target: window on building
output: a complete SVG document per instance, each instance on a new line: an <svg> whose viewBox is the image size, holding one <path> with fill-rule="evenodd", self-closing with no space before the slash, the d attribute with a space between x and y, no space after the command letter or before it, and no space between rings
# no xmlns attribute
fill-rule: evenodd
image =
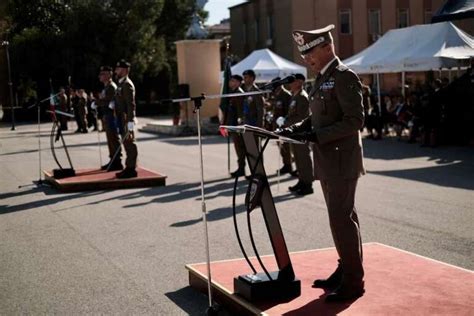
<svg viewBox="0 0 474 316"><path fill-rule="evenodd" d="M268 15L267 18L267 29L268 39L272 39L273 37L273 17L272 15Z"/></svg>
<svg viewBox="0 0 474 316"><path fill-rule="evenodd" d="M340 30L341 34L350 34L352 33L351 24L351 10L349 9L342 9L344 10L340 10L339 14L340 18Z"/></svg>
<svg viewBox="0 0 474 316"><path fill-rule="evenodd" d="M259 36L260 32L259 23L259 19L255 19L254 25L255 35L255 41L258 42L259 42Z"/></svg>
<svg viewBox="0 0 474 316"><path fill-rule="evenodd" d="M369 23L369 34L373 36L371 37L376 37L381 35L381 29L380 10L378 9L369 9L368 15Z"/></svg>
<svg viewBox="0 0 474 316"><path fill-rule="evenodd" d="M398 12L397 24L398 28L402 28L410 26L409 25L409 13L408 9L399 9Z"/></svg>
<svg viewBox="0 0 474 316"><path fill-rule="evenodd" d="M431 22L432 16L432 14L431 10L426 10L424 14L424 23L426 24L430 24Z"/></svg>

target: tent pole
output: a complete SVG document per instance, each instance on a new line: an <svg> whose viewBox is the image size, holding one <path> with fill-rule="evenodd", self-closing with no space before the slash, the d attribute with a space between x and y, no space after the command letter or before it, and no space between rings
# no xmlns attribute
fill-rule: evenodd
<svg viewBox="0 0 474 316"><path fill-rule="evenodd" d="M377 87L378 101L379 113L383 113L381 111L381 103L382 105L381 101L380 86L380 79L378 71L377 73L377 77L376 75L377 81Z"/></svg>
<svg viewBox="0 0 474 316"><path fill-rule="evenodd" d="M402 96L405 97L405 86L406 78L404 70L402 73Z"/></svg>

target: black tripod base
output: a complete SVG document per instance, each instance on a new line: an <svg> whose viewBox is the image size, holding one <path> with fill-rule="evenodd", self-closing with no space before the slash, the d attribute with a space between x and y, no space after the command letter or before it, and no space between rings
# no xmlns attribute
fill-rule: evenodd
<svg viewBox="0 0 474 316"><path fill-rule="evenodd" d="M270 280L265 273L261 273L244 275L234 278L234 292L239 295L250 301L256 301L265 299L280 300L289 299L297 297L301 294L301 283L299 279L281 281L283 280L278 280L279 271L269 273L273 280Z"/></svg>
<svg viewBox="0 0 474 316"><path fill-rule="evenodd" d="M71 168L64 168L62 169L54 169L53 172L53 177L56 179L61 179L69 177L72 177L76 175L75 170Z"/></svg>

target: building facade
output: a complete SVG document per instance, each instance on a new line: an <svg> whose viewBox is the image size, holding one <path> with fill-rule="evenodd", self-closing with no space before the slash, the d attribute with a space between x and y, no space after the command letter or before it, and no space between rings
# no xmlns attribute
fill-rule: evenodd
<svg viewBox="0 0 474 316"><path fill-rule="evenodd" d="M444 4L445 0L251 0L230 8L231 30L231 51L242 59L255 49L268 48L280 55L299 64L304 64L293 42L291 31L297 29L307 30L321 28L329 24L335 24L335 30L332 32L338 56L342 59L348 58L369 46L385 33L391 29L429 23L433 14ZM400 83L400 74L383 75L382 86L388 88ZM474 23L473 19L454 23L469 34L474 34ZM413 81L424 74L411 74Z"/></svg>

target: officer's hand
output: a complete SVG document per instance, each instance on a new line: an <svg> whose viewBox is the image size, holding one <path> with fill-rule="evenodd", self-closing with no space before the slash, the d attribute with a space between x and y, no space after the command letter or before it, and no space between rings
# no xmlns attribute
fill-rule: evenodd
<svg viewBox="0 0 474 316"><path fill-rule="evenodd" d="M133 121L129 121L127 124L128 131L133 132L134 128L134 124L135 125Z"/></svg>
<svg viewBox="0 0 474 316"><path fill-rule="evenodd" d="M290 128L277 128L275 131L276 134L283 137L288 137L292 138L293 133L294 134L292 129Z"/></svg>
<svg viewBox="0 0 474 316"><path fill-rule="evenodd" d="M312 131L313 132L306 132L294 133L289 137L293 139L302 142L310 142L317 143L317 138L316 133Z"/></svg>
<svg viewBox="0 0 474 316"><path fill-rule="evenodd" d="M96 110L97 110L97 106L98 107L95 102L92 102L91 105L91 109Z"/></svg>

